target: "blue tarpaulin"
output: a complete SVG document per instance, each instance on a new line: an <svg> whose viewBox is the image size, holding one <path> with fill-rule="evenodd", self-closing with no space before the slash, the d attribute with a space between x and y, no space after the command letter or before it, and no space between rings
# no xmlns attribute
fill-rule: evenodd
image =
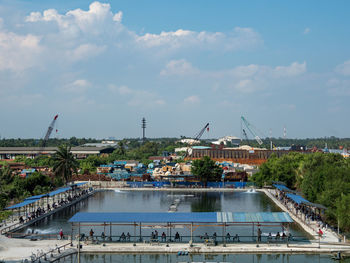
<svg viewBox="0 0 350 263"><path fill-rule="evenodd" d="M290 189L284 185L278 184L273 184L274 187L281 191L291 191L291 189Z"/></svg>
<svg viewBox="0 0 350 263"><path fill-rule="evenodd" d="M112 213L97 213L79 212L72 217L68 222L75 223L101 223L105 222L112 223L131 223L135 222L150 223L165 223L169 222L174 223L221 223L225 222L230 223L289 223L294 222L288 214L289 213L281 212L262 212L256 213L234 212L207 212L169 213L165 212L149 213L124 213L120 212Z"/></svg>
<svg viewBox="0 0 350 263"><path fill-rule="evenodd" d="M33 203L37 201L39 199L34 199L32 200L26 200L22 202L9 207L5 208L5 210L8 210L20 208Z"/></svg>
<svg viewBox="0 0 350 263"><path fill-rule="evenodd" d="M44 194L33 196L27 198L22 202L12 206L5 208L8 209L14 209L22 207L35 202L41 198L44 197L51 197L58 194L71 190L71 187L67 187L63 188L60 188L56 190L46 194ZM80 186L85 184L88 182L83 182L75 184L76 186Z"/></svg>
<svg viewBox="0 0 350 263"><path fill-rule="evenodd" d="M51 197L58 194L65 192L72 189L70 188L72 187L63 187L65 188L60 188L56 190L49 193L47 194Z"/></svg>
<svg viewBox="0 0 350 263"><path fill-rule="evenodd" d="M87 184L87 182L83 182L75 184L77 186L81 186Z"/></svg>
<svg viewBox="0 0 350 263"><path fill-rule="evenodd" d="M35 200L42 198L42 197L46 197L50 195L46 194L42 194L40 195L32 196L25 199L24 201L29 200L34 200L37 199Z"/></svg>
<svg viewBox="0 0 350 263"><path fill-rule="evenodd" d="M286 193L286 196L294 201L295 203L299 204L303 203L302 204L312 205L313 204L299 195L293 194L288 193L287 195Z"/></svg>

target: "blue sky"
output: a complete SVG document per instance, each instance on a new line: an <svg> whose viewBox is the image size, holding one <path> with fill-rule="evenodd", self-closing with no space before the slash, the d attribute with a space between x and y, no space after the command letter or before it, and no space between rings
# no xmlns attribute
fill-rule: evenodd
<svg viewBox="0 0 350 263"><path fill-rule="evenodd" d="M112 136L118 138L141 136L140 124L142 117L146 117L148 124L146 135L152 137L194 136L207 121L211 124L210 133L205 137L218 137L228 135L240 136L240 116L243 115L267 136L271 129L272 136L282 137L284 125L287 130L287 137L296 138L333 136L349 138L348 105L350 94L350 17L347 12L350 8L350 1L151 1L32 1L0 0L0 135L4 137L39 138L43 136L48 125L55 114L59 114L58 137L91 137L104 138Z"/></svg>

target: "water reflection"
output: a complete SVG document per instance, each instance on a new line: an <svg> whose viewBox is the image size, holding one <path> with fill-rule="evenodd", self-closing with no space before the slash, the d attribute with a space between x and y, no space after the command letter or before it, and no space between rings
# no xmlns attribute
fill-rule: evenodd
<svg viewBox="0 0 350 263"><path fill-rule="evenodd" d="M191 212L215 212L222 211L221 208L221 196L216 193L210 192L203 192L200 196L191 202Z"/></svg>
<svg viewBox="0 0 350 263"><path fill-rule="evenodd" d="M93 196L69 208L59 212L46 218L24 230L23 232L32 231L40 233L50 233L54 235L58 234L59 229L63 229L64 234L71 234L71 225L67 222L74 214L80 211L83 212L167 212L170 205L177 201L177 212L210 212L219 211L242 212L271 212L280 211L278 207L266 196L262 193L230 192L203 192L143 191L129 191L112 191L98 192ZM231 226L226 228L232 237L237 234L241 237L241 241L245 240L242 236L247 236L247 241L252 239L251 235L256 233L256 226L253 230L251 226ZM207 232L211 236L215 231L218 235L222 235L222 229L218 227L204 226L197 229L194 234L200 242L200 236ZM118 239L122 232L134 235L135 230L133 226L113 226L111 233ZM109 227L94 227L95 235L100 235L103 231L107 236L111 235ZM291 231L294 236L305 236L305 233L299 229L297 225L293 225ZM264 227L262 236L267 236L269 232L276 233L277 231L281 232L281 228L275 228ZM190 236L189 230L185 227L180 229L173 229L183 236ZM151 233L155 229L147 228L142 228L142 235L149 237ZM82 233L89 234L90 227L82 227ZM157 230L160 232L167 231L167 228L162 228ZM75 235L77 231L76 228L74 233Z"/></svg>
<svg viewBox="0 0 350 263"><path fill-rule="evenodd" d="M191 254L187 256L179 256L175 254L104 254L81 254L81 263L88 263L92 262L101 263L108 263L115 262L119 263L132 262L136 263L140 262L145 263L156 263L165 262L169 263L184 262L242 262L265 263L306 263L313 262L326 263L333 262L330 255L310 255L288 254L222 254L218 255L208 254ZM72 262L76 262L77 256L73 256Z"/></svg>

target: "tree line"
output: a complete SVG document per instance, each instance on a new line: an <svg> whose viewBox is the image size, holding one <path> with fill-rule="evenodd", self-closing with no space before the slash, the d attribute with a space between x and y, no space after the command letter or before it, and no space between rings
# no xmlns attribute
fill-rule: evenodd
<svg viewBox="0 0 350 263"><path fill-rule="evenodd" d="M64 145L59 147L55 154L50 158L49 162L51 162L53 170L53 176L46 175L39 172L35 172L29 176L24 178L19 175L14 175L8 165L3 165L0 171L0 221L9 216L10 212L6 211L1 211L11 202L9 201L19 202L30 196L47 193L56 188L68 183L71 179L73 172L77 172L78 168L78 163L70 151L70 146Z"/></svg>
<svg viewBox="0 0 350 263"><path fill-rule="evenodd" d="M318 147L316 148L322 149L326 147L334 149L345 148L350 149L350 138L339 138L332 136L331 137L317 138L294 139L290 138L266 138L262 139L263 143L261 146L253 139L243 140L240 144L246 144L255 147L261 147L270 148L270 139L275 147L287 147L293 145L303 145L309 148ZM57 147L64 144L72 146L79 146L88 143L94 143L101 142L101 140L90 138L80 138L72 137L70 138L52 138L47 141L46 145L49 147ZM16 138L6 139L0 139L0 147L40 147L43 143L42 139L33 139L35 138L27 139ZM157 144L162 148L169 146L175 147L175 145L184 145L176 142L180 139L178 138L151 138L146 141L158 143ZM123 141L129 148L136 148L143 144L142 140L139 138L127 138L118 141ZM215 139L210 140L205 140L201 141L201 145L210 145L210 141L214 141Z"/></svg>
<svg viewBox="0 0 350 263"><path fill-rule="evenodd" d="M259 171L250 179L260 186L271 185L273 181L280 181L285 183L287 187L300 191L303 196L311 202L321 204L327 207L325 211L325 218L328 223L332 225L337 225L339 221L340 228L346 232L350 232L350 159L345 159L339 154L333 154L315 153L305 154L293 152L279 158L275 155L272 155L267 162L261 165Z"/></svg>

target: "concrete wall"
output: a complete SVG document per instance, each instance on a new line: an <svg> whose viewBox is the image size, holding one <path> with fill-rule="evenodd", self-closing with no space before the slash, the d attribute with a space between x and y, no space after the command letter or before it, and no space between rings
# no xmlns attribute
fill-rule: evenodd
<svg viewBox="0 0 350 263"><path fill-rule="evenodd" d="M123 187L127 186L127 183L122 181L75 181L74 183L88 182L88 185L95 188L116 188Z"/></svg>

